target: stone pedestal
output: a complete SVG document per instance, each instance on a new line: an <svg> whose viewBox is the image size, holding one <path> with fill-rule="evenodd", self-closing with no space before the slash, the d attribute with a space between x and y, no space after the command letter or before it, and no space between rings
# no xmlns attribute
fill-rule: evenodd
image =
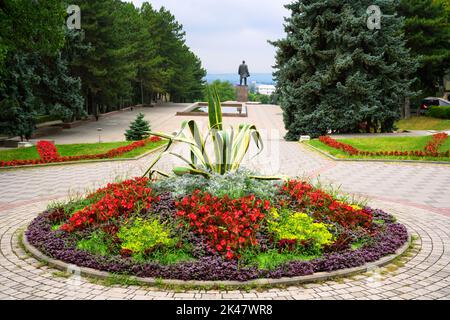
<svg viewBox="0 0 450 320"><path fill-rule="evenodd" d="M238 86L236 87L237 97L237 101L240 102L248 102L248 98L249 90L248 86Z"/></svg>

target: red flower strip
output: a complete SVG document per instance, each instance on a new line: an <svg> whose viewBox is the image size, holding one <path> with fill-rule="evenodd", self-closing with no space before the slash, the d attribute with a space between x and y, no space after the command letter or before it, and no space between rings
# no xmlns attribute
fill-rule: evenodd
<svg viewBox="0 0 450 320"><path fill-rule="evenodd" d="M439 149L445 142L448 138L448 134L446 133L440 133L434 135L430 142L426 145L425 150L427 154L435 156L439 156Z"/></svg>
<svg viewBox="0 0 450 320"><path fill-rule="evenodd" d="M333 148L341 150L351 155L355 155L359 154L360 151L352 146L344 143L339 142L336 140L328 136L322 136L318 138L321 142Z"/></svg>
<svg viewBox="0 0 450 320"><path fill-rule="evenodd" d="M448 137L448 133L440 133L434 135L432 139L427 145L423 151L378 151L374 152L368 151L363 151L356 148L352 146L338 141L328 136L321 136L318 140L331 147L345 152L350 155L371 156L405 156L428 157L450 157L450 150L440 153L438 150L446 140Z"/></svg>
<svg viewBox="0 0 450 320"><path fill-rule="evenodd" d="M46 163L65 162L87 160L103 159L107 159L114 158L139 148L145 147L148 143L161 141L162 139L155 136L150 137L150 138L132 143L132 144L114 149L102 154L71 156L62 157L58 155L57 158L54 153L50 151L50 147L44 146L44 153L41 157L41 159L24 160L0 161L0 167L9 167L29 165L45 164ZM43 141L39 141L38 145ZM55 149L57 154L56 146Z"/></svg>
<svg viewBox="0 0 450 320"><path fill-rule="evenodd" d="M57 161L57 159L61 157L60 156L56 147L53 142L47 141L39 141L37 144L37 150L40 156L40 160L44 163L47 163Z"/></svg>

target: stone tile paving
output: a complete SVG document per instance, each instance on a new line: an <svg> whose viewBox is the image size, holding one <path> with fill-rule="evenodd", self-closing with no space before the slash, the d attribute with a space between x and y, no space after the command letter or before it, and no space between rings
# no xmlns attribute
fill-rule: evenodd
<svg viewBox="0 0 450 320"><path fill-rule="evenodd" d="M255 122L264 132L267 148L260 158L245 162L246 166L262 171L267 174L278 173L294 176L317 178L322 182L331 182L347 193L356 193L368 198L371 206L381 208L396 215L417 238L414 247L408 255L398 262L377 270L373 270L364 275L316 284L266 290L228 291L187 290L182 292L135 286L107 286L84 279L66 278L64 274L47 267L27 255L19 245L18 234L50 201L66 198L69 192L73 195L99 186L118 177L139 175L143 172L153 156L149 156L138 161L98 163L0 171L0 299L243 299L450 299L450 166L441 165L344 162L334 162L297 143L280 141L283 134L280 108L268 106L252 107L249 119L243 120ZM180 119L174 116L171 108L160 112L160 126L172 130L176 129ZM173 163L168 160L160 167L167 170ZM225 119L238 124L242 119ZM117 122L124 114L119 114Z"/></svg>

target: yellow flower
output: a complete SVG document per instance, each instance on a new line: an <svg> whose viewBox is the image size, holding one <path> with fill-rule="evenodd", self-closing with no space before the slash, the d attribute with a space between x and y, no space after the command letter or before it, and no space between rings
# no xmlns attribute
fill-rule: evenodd
<svg viewBox="0 0 450 320"><path fill-rule="evenodd" d="M280 216L277 209L276 208L272 208L270 212L273 219L278 219Z"/></svg>

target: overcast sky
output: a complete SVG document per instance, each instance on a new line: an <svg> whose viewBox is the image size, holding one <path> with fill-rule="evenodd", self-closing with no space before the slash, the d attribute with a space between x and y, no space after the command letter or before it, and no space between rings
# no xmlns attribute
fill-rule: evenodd
<svg viewBox="0 0 450 320"><path fill-rule="evenodd" d="M283 6L291 0L151 0L150 2L156 10L163 6L171 11L183 26L186 33L187 43L195 54L199 56L209 73L235 73L242 60L246 60L251 73L271 73L274 62L275 49L266 40L275 40L283 37L283 17L289 13ZM139 7L146 0L129 0Z"/></svg>

